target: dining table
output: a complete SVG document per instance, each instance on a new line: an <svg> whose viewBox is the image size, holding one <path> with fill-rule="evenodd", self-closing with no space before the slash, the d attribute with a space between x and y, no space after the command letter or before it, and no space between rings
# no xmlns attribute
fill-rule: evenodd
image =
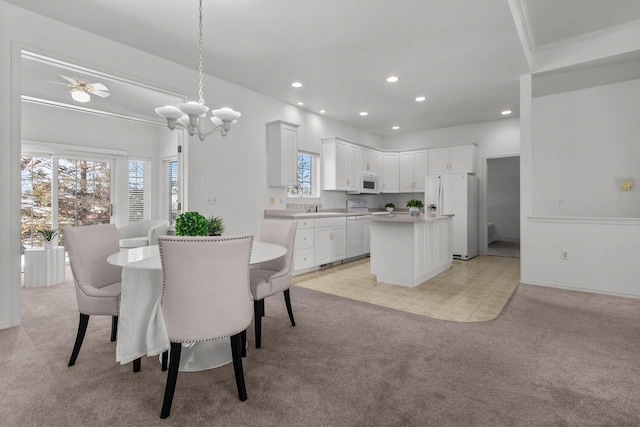
<svg viewBox="0 0 640 427"><path fill-rule="evenodd" d="M118 333L116 345L116 360L122 364L131 362L143 356L158 356L170 349L170 343L162 313L161 303L163 290L163 278L161 258L158 245L154 245L122 250L109 256L106 260L111 264L123 267L120 307L118 323ZM199 371L222 366L232 361L230 338L193 343L183 343L179 371ZM254 241L251 249L250 266L284 256L288 250L283 246L265 242Z"/></svg>

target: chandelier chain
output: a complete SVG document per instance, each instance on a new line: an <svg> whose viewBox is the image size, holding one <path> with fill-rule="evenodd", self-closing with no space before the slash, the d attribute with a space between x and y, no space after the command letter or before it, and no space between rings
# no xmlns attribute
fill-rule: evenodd
<svg viewBox="0 0 640 427"><path fill-rule="evenodd" d="M199 3L199 103L204 105L203 90L203 59L202 22L203 21L202 14L202 0L200 0Z"/></svg>

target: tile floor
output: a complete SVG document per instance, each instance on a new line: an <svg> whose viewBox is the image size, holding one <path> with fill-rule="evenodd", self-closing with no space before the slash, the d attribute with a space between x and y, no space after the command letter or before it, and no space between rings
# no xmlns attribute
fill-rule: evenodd
<svg viewBox="0 0 640 427"><path fill-rule="evenodd" d="M520 260L516 258L485 256L479 256L467 261L454 260L452 268L414 288L405 287L376 282L375 275L370 273L368 257L355 261L293 277L292 281L294 285L323 292L404 311L437 319L461 322L481 322L493 320L500 314L518 285L520 276Z"/></svg>

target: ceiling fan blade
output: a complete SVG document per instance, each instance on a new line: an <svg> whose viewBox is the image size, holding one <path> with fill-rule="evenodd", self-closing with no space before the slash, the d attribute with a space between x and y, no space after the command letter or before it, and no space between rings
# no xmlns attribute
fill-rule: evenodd
<svg viewBox="0 0 640 427"><path fill-rule="evenodd" d="M107 91L109 90L104 84L100 83L89 83L92 88L93 86L94 91Z"/></svg>
<svg viewBox="0 0 640 427"><path fill-rule="evenodd" d="M109 92L99 91L94 90L90 92L91 94L99 96L104 98L110 96L110 94Z"/></svg>
<svg viewBox="0 0 640 427"><path fill-rule="evenodd" d="M70 83L74 84L78 80L62 75L59 76L66 80Z"/></svg>
<svg viewBox="0 0 640 427"><path fill-rule="evenodd" d="M46 81L49 83L60 85L67 86L72 86L68 84L67 83L51 81Z"/></svg>

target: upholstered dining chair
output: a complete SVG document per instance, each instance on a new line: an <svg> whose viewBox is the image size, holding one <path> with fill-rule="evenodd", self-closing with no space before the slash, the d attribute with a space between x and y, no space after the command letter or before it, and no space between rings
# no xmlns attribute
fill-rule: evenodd
<svg viewBox="0 0 640 427"><path fill-rule="evenodd" d="M259 241L277 244L286 247L287 253L279 258L252 266L251 273L251 290L254 301L255 348L261 348L261 340L262 318L265 314L264 305L264 298L283 292L285 302L291 325L296 326L291 305L289 288L291 283L293 249L297 227L297 221L271 220L262 220L260 228Z"/></svg>
<svg viewBox="0 0 640 427"><path fill-rule="evenodd" d="M165 236L158 238L164 279L164 286L161 307L170 343L169 369L161 414L161 418L167 418L170 414L177 379L182 343L190 343L230 337L232 355L236 384L240 400L244 402L247 398L242 365L242 349L246 336L246 330L252 319L252 306L249 285L249 267L253 236L213 237Z"/></svg>
<svg viewBox="0 0 640 427"><path fill-rule="evenodd" d="M69 258L75 286L78 308L80 315L79 324L75 343L68 366L73 366L78 356L86 331L90 315L112 315L111 341L116 341L120 298L122 267L112 265L107 262L107 256L120 251L117 229L114 224L95 225L74 227L67 227L63 229L64 242Z"/></svg>

